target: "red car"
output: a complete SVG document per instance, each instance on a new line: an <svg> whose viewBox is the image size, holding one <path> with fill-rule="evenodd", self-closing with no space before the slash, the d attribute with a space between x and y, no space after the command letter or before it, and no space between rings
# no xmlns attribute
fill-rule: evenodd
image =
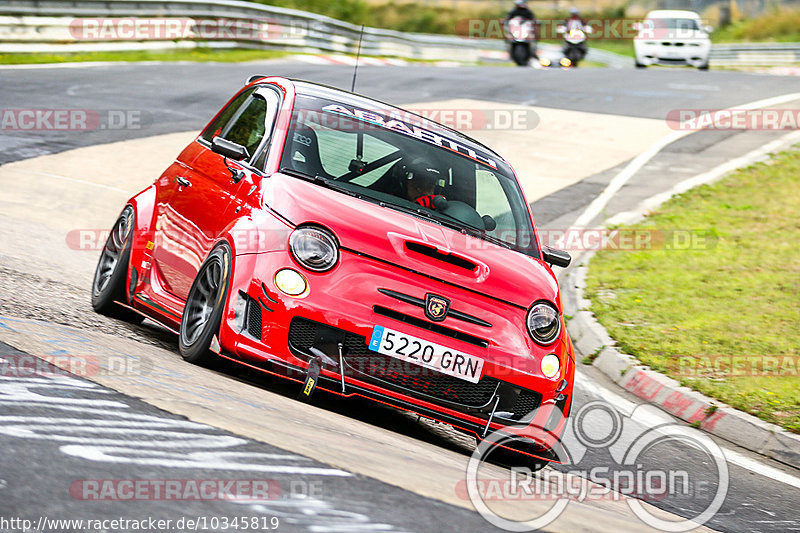
<svg viewBox="0 0 800 533"><path fill-rule="evenodd" d="M574 380L574 351L564 326L559 288L550 265L568 266L569 254L541 247L528 205L510 165L493 151L462 134L401 109L334 88L281 78L256 76L232 98L156 182L129 200L113 228L97 265L91 300L97 312L129 319L152 318L178 333L180 352L187 361L204 365L219 357L300 382L300 396L310 396L317 386L334 394L363 397L444 422L481 438L497 428L521 436L512 448L550 461L548 435L561 435L570 407Z"/></svg>

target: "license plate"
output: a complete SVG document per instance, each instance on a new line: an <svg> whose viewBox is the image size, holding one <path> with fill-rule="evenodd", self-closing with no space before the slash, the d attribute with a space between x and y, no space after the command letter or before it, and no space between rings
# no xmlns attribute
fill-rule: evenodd
<svg viewBox="0 0 800 533"><path fill-rule="evenodd" d="M376 325L373 329L369 347L373 351L461 379L474 383L478 383L481 377L484 360L478 357L461 353L450 348L434 343L391 329Z"/></svg>

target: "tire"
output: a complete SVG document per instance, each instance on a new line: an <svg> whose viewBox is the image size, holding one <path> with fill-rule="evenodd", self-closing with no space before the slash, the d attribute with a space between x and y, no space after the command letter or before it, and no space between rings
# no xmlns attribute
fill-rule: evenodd
<svg viewBox="0 0 800 533"><path fill-rule="evenodd" d="M705 71L709 70L709 64L707 61L706 63L697 67L699 71L700 70Z"/></svg>
<svg viewBox="0 0 800 533"><path fill-rule="evenodd" d="M570 62L573 67L577 67L580 60L581 60L581 56L580 51L573 47L568 51L567 56Z"/></svg>
<svg viewBox="0 0 800 533"><path fill-rule="evenodd" d="M210 366L218 361L217 355L209 350L214 335L218 333L230 283L231 267L231 252L228 244L221 244L212 251L199 270L188 294L179 329L179 349L182 356L186 361L203 366Z"/></svg>
<svg viewBox="0 0 800 533"><path fill-rule="evenodd" d="M135 323L140 323L144 317L117 304L116 301L127 302L127 295L126 286L131 247L133 241L135 214L132 206L126 206L118 218L111 230L101 253L94 275L92 285L91 303L94 310L101 314Z"/></svg>
<svg viewBox="0 0 800 533"><path fill-rule="evenodd" d="M527 66L530 59L530 55L528 47L525 43L512 43L511 53L512 59L518 66Z"/></svg>

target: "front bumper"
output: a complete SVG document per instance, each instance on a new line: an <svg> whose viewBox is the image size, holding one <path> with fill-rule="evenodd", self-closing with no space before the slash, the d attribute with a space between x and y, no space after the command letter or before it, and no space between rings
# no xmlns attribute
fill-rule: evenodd
<svg viewBox="0 0 800 533"><path fill-rule="evenodd" d="M345 369L324 365L317 386L338 395L363 397L444 422L480 437L501 428L545 447L562 431L571 401L574 366L572 346L564 330L560 340L545 349L533 344L523 330L526 311L490 300L420 275L347 252L333 271L323 274L308 273L297 267L285 251L237 256L229 303L220 338L225 352L240 363L302 382L311 357L309 349L313 345L338 362L341 343ZM366 342L375 323L397 329L484 359L484 370L480 383L474 384L370 351ZM419 296L431 291L452 300L452 308L491 323L491 327L450 318L435 325L424 317L423 310L378 292L381 287ZM273 285L274 272L287 266L301 271L310 283L310 292L299 299L286 296ZM537 357L556 352L561 361L561 372L552 379L539 374Z"/></svg>
<svg viewBox="0 0 800 533"><path fill-rule="evenodd" d="M636 59L639 64L648 65L658 64L659 65L686 65L697 67L707 65L710 52L710 43L694 43L690 42L684 43L669 42L668 44L661 43L657 44L637 43L635 46Z"/></svg>

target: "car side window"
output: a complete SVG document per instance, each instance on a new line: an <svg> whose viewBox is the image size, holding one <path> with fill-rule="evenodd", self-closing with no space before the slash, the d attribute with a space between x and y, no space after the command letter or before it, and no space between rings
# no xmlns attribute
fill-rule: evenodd
<svg viewBox="0 0 800 533"><path fill-rule="evenodd" d="M254 92L255 88L244 91L231 101L206 128L201 135L201 138L210 143L212 142L213 138L221 134L224 128L251 94Z"/></svg>
<svg viewBox="0 0 800 533"><path fill-rule="evenodd" d="M249 161L256 166L263 165L272 131L279 102L279 97L275 91L266 88L262 88L253 93L222 130L220 137L245 147L250 155Z"/></svg>
<svg viewBox="0 0 800 533"><path fill-rule="evenodd" d="M478 167L475 174L476 198L475 210L481 215L489 215L496 221L496 228L488 233L511 243L516 241L515 235L517 227L508 198L508 194L504 189L500 178L495 173Z"/></svg>
<svg viewBox="0 0 800 533"><path fill-rule="evenodd" d="M251 164L258 169L263 170L269 150L273 131L280 105L280 97L276 91L268 88L262 88L256 92L256 97L264 99L266 110L263 122L264 133L263 133L260 144L257 148L250 152L253 157L251 159Z"/></svg>
<svg viewBox="0 0 800 533"><path fill-rule="evenodd" d="M265 123L266 119L267 107L265 99L257 96L253 95L248 100L240 111L222 131L220 137L243 146L247 149L248 152L252 157L262 141L266 128Z"/></svg>

